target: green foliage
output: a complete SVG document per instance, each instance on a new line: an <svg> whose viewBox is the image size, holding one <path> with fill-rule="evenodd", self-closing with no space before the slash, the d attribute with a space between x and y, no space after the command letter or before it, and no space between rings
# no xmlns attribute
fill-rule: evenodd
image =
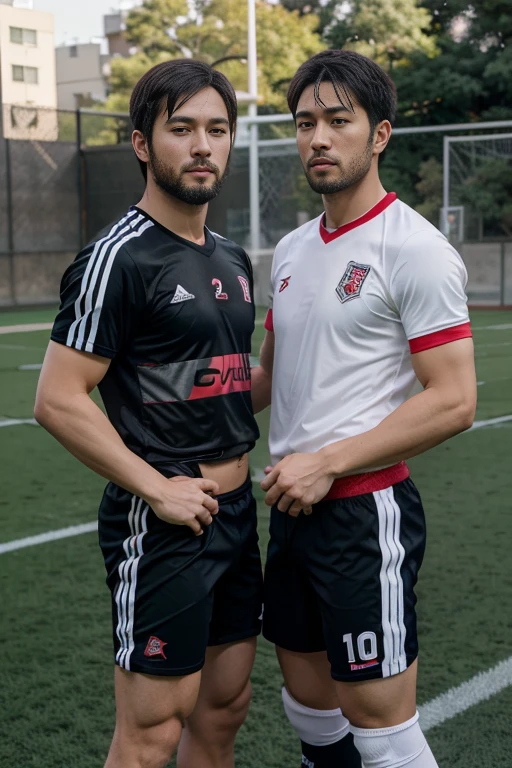
<svg viewBox="0 0 512 768"><path fill-rule="evenodd" d="M194 0L191 11L187 12L187 0L145 0L143 5L131 11L127 19L127 38L140 52L128 59L113 59L110 83L112 91L106 108L126 111L131 91L139 78L153 65L170 58L192 57L211 63L226 57L246 58L247 54L247 7L239 0ZM316 31L319 21L313 13L301 18L298 12L292 12L280 5L272 5L262 0L258 0L257 5L258 74L260 101L278 111L286 111L286 86L298 67L303 61L322 49L324 45ZM218 64L220 70L226 74L238 90L247 91L247 66L238 59Z"/></svg>
<svg viewBox="0 0 512 768"><path fill-rule="evenodd" d="M477 215L481 216L485 224L490 228L497 225L500 230L508 237L512 237L512 159L494 158L488 158L480 163L478 167L458 192L461 202Z"/></svg>
<svg viewBox="0 0 512 768"><path fill-rule="evenodd" d="M429 12L424 8L418 6L416 0L353 0L345 14L339 13L339 20L335 20L326 33L326 38L332 47L350 48L373 59L386 69L390 69L396 65L406 63L413 53L420 52L430 59L437 54L435 40L428 32L431 20Z"/></svg>
<svg viewBox="0 0 512 768"><path fill-rule="evenodd" d="M416 185L417 190L424 200L415 207L417 211L436 226L439 224L439 213L442 206L443 198L443 167L441 163L433 157L420 164L418 173L420 180Z"/></svg>

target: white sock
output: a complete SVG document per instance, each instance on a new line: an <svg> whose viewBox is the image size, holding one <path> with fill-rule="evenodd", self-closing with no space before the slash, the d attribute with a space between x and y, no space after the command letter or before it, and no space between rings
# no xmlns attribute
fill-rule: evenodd
<svg viewBox="0 0 512 768"><path fill-rule="evenodd" d="M363 768L438 768L438 765L429 747L418 723L418 713L408 721L397 726L379 729L364 729L350 726L354 737L354 743L361 755Z"/></svg>

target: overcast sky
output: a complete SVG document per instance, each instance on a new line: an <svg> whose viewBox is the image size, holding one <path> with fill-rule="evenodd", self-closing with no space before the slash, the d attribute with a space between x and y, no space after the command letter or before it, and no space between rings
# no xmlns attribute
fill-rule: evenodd
<svg viewBox="0 0 512 768"><path fill-rule="evenodd" d="M92 37L103 36L103 15L113 11L117 11L121 6L125 7L129 4L123 0L33 0L33 6L34 10L48 11L54 14L55 36L55 44L59 45L65 42L72 43L76 39L80 42L89 42Z"/></svg>

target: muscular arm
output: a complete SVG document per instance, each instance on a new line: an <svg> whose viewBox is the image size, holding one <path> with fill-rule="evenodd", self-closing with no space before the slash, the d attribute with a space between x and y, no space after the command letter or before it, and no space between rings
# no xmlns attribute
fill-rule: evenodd
<svg viewBox="0 0 512 768"><path fill-rule="evenodd" d="M303 508L308 508L325 496L335 478L357 473L363 469L389 465L422 453L471 426L476 408L476 381L472 339L466 338L412 355L414 371L425 389L404 403L376 427L364 433L332 444L313 454L293 454L282 460L262 483L262 488L267 491L266 503L272 505L282 496L278 506L283 512L287 509L296 514Z"/></svg>
<svg viewBox="0 0 512 768"><path fill-rule="evenodd" d="M476 380L472 339L466 338L412 355L413 368L424 390L407 401L372 430L326 447L321 452L329 469L336 477L356 473L364 468L388 465L420 454L470 427L473 422L476 406Z"/></svg>
<svg viewBox="0 0 512 768"><path fill-rule="evenodd" d="M107 358L75 350L51 341L46 354L38 386L34 413L36 420L70 452L84 464L102 476L144 499L162 518L174 523L189 525L197 534L202 531L196 516L204 523L209 523L210 514L217 511L217 502L206 495L204 491L218 492L216 484L206 480L195 480L188 483L172 484L158 472L127 448L106 416L90 397L92 391L106 374L111 361ZM180 507L190 504L188 513Z"/></svg>
<svg viewBox="0 0 512 768"><path fill-rule="evenodd" d="M267 331L260 352L260 365L251 369L251 374L252 380L251 387L252 401L254 413L258 413L271 404L271 398L272 378L274 354L274 347L275 337L273 331Z"/></svg>

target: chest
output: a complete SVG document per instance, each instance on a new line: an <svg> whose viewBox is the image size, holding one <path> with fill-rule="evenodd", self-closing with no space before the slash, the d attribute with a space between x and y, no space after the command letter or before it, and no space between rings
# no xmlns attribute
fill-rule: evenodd
<svg viewBox="0 0 512 768"><path fill-rule="evenodd" d="M382 245L379 241L362 243L355 239L347 239L344 243L337 242L326 245L319 243L310 248L292 249L276 267L274 275L274 300L273 309L276 332L310 333L322 330L341 338L356 338L373 333L380 334L387 324L393 325L400 320L388 287L389 281Z"/></svg>
<svg viewBox="0 0 512 768"><path fill-rule="evenodd" d="M209 257L200 253L192 252L183 256L178 255L169 257L151 284L140 340L141 344L151 348L153 355L162 360L180 358L188 359L244 350L254 328L254 311L251 277L248 264L242 256L228 251L221 251Z"/></svg>

